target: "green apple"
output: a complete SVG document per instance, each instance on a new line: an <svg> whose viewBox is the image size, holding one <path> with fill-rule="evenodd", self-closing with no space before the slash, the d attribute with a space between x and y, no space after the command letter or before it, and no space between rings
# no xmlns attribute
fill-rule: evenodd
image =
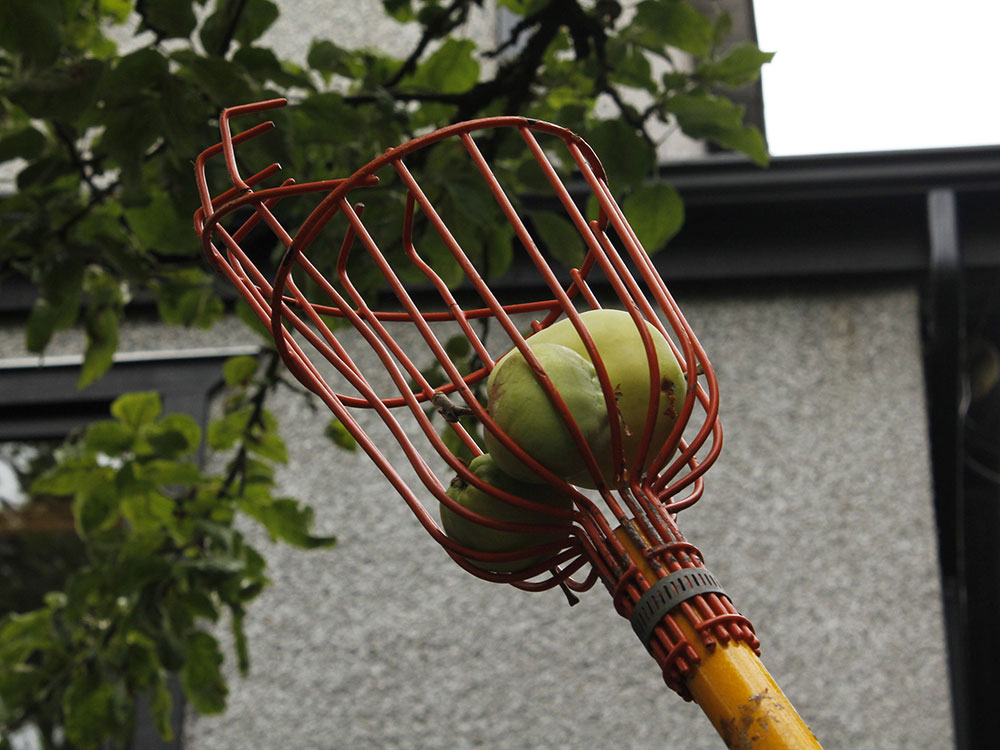
<svg viewBox="0 0 1000 750"><path fill-rule="evenodd" d="M582 312L580 318L593 340L600 358L606 368L611 388L615 391L622 430L622 441L626 468L636 460L646 422L650 396L650 376L647 356L640 333L629 313L622 310L601 309ZM655 421L651 439L642 470L646 470L674 428L686 394L685 376L666 339L656 327L645 321L653 342L659 379L655 392L658 402L655 408ZM534 347L544 343L558 344L573 350L590 362L590 357L570 318L565 318L529 337L528 342ZM589 472L571 474L567 480L580 486L593 488L595 484ZM608 456L599 461L606 481L613 486L614 480L609 448Z"/></svg>
<svg viewBox="0 0 1000 750"><path fill-rule="evenodd" d="M489 519L517 523L566 527L566 533L560 534L517 532L495 529L464 517L441 502L439 507L443 530L450 538L463 545L481 552L514 552L565 538L569 532L569 520L530 510L503 501L467 483L456 475L446 493L464 508ZM474 475L496 488L522 498L569 511L573 506L572 500L560 494L549 485L521 482L504 473L489 454L483 454L473 459L468 466ZM532 557L501 563L472 562L479 567L497 572L514 572L524 569L544 558Z"/></svg>
<svg viewBox="0 0 1000 750"><path fill-rule="evenodd" d="M488 410L498 427L529 455L555 474L563 478L587 471L585 459L573 440L569 427L538 380L534 371L520 351L514 349L499 360L487 379ZM529 347L571 414L584 439L596 456L610 455L610 432L608 426L608 411L593 363L572 349L557 343L537 341L533 338L528 341ZM487 429L484 435L486 448L501 469L511 476L522 481L544 483L545 479L515 456Z"/></svg>

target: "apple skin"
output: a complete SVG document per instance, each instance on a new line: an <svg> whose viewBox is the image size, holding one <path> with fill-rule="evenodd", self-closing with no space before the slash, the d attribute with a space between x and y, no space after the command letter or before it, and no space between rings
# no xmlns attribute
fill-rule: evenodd
<svg viewBox="0 0 1000 750"><path fill-rule="evenodd" d="M569 429L536 377L531 367L520 351L514 349L499 360L487 379L488 410L497 425L526 452L555 474L563 478L587 471L585 459L574 442ZM528 345L568 408L584 439L596 456L610 455L610 432L608 426L608 412L596 371L590 361L571 349L554 342L535 341L533 336ZM545 479L514 455L487 429L483 434L486 448L501 469L513 478L528 482L545 483Z"/></svg>
<svg viewBox="0 0 1000 750"><path fill-rule="evenodd" d="M568 534L571 521L519 507L496 498L455 476L446 493L463 507L484 517L500 521L566 527L566 534L546 534L522 533L495 529L465 518L442 503L439 508L442 526L448 537L465 546L483 552L508 552L535 547L544 543L565 538ZM548 485L521 482L504 473L488 453L472 459L468 467L474 475L496 488L525 499L565 510L572 510L572 501ZM518 572L541 560L543 555L531 558L491 563L469 559L477 567L496 572Z"/></svg>
<svg viewBox="0 0 1000 750"><path fill-rule="evenodd" d="M645 425L649 400L650 379L647 357L641 336L630 314L624 310L600 309L581 313L581 320L593 339L598 354L606 369L611 387L615 390L622 427L622 441L626 468L632 464L637 456ZM656 410L656 421L642 471L646 470L674 428L687 391L685 375L662 333L648 321L644 321L652 337L659 371L660 384L657 390L659 401ZM569 318L565 318L529 337L529 344L556 343L571 349L590 361L589 353ZM579 486L593 488L597 485L588 471L568 476L568 481ZM609 448L608 455L599 461L605 481L614 486L613 466Z"/></svg>

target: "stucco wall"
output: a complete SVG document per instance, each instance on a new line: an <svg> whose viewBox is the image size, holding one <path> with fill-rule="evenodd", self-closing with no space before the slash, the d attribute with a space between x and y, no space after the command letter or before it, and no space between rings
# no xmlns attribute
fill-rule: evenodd
<svg viewBox="0 0 1000 750"><path fill-rule="evenodd" d="M786 290L683 297L679 300L716 366L722 386L725 449L707 477L706 499L680 517L682 527L758 630L765 664L827 748L948 747L952 742L930 493L916 292L907 287L875 286L850 290ZM336 452L319 434L328 414L312 412L300 397L287 394L278 406L293 458L282 474L283 491L315 504L321 530L337 534L340 543L333 550L305 553L266 543L274 585L252 609L247 621L254 672L246 679L233 676L230 708L222 717L190 719L185 746L191 750L249 747L330 748L719 748L722 744L696 705L684 703L663 686L658 671L600 586L571 609L558 591L532 594L467 576L439 549L364 455Z"/></svg>

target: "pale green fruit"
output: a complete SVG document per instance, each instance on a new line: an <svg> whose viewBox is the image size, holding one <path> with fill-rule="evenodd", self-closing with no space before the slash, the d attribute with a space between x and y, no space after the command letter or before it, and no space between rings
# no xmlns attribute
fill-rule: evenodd
<svg viewBox="0 0 1000 750"><path fill-rule="evenodd" d="M569 428L550 399L523 355L516 348L502 358L490 374L487 383L489 413L500 428L521 448L552 472L563 478L586 471L585 459L574 442ZM591 362L569 348L552 342L538 342L533 339L527 343L566 405L584 439L596 456L609 454L608 411L596 372ZM505 448L487 429L484 436L487 449L501 469L514 478L529 482L546 482L543 478Z"/></svg>
<svg viewBox="0 0 1000 750"><path fill-rule="evenodd" d="M636 458L646 421L650 394L650 378L646 352L639 331L629 313L621 310L600 309L581 312L581 320L593 339L599 356L607 371L611 387L615 391L622 427L622 441L626 468ZM656 420L643 468L644 471L666 441L674 427L686 394L685 376L667 341L657 328L646 321L654 346L659 372L657 390ZM590 361L589 355L570 319L565 318L529 337L529 344L553 343L568 347ZM596 485L587 471L570 477L569 482L591 488ZM600 462L606 482L613 484L611 453Z"/></svg>
<svg viewBox="0 0 1000 750"><path fill-rule="evenodd" d="M450 538L463 545L481 552L511 552L535 547L545 543L565 538L569 532L570 521L519 507L496 498L466 482L456 475L447 491L448 496L470 511L494 520L539 525L566 526L566 534L521 533L495 529L465 518L441 503L439 508L443 529ZM524 499L566 510L572 509L573 502L548 485L521 482L502 472L489 454L483 454L469 462L469 469L478 477L492 486ZM497 563L471 561L479 567L497 572L513 572L522 570L539 561L541 556L528 559Z"/></svg>

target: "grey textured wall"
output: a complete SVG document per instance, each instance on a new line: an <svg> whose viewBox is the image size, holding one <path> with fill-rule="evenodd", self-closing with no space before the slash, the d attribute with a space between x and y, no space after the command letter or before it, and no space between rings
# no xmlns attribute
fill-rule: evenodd
<svg viewBox="0 0 1000 750"><path fill-rule="evenodd" d="M940 748L952 744L931 503L915 291L889 286L850 290L764 292L679 299L720 375L726 436L722 457L707 475L707 497L680 518L682 530L705 552L707 562L757 627L767 667L827 748ZM363 454L336 453L319 435L328 414L312 411L300 397L285 395L279 411L293 458L281 477L284 491L316 505L320 529L340 537L333 550L305 553L266 543L274 584L252 608L247 622L253 667L249 678L233 677L230 709L221 717L189 719L185 743L190 750L219 750L236 747L462 749L721 747L721 742L697 706L684 703L664 687L657 669L599 586L571 610L558 591L532 594L473 578L451 563Z"/></svg>
<svg viewBox="0 0 1000 750"><path fill-rule="evenodd" d="M757 628L766 665L828 750L832 748L946 748L952 741L935 550L915 291L890 285L845 291L798 291L689 296L680 300L721 377L726 448L708 476L706 498L680 518L683 529ZM191 750L235 748L479 748L719 748L722 744L699 709L665 689L657 669L599 586L571 610L558 592L531 594L476 579L462 571L436 546L364 456L334 452L320 434L328 415L286 392L277 406L293 458L282 474L283 491L315 505L321 530L338 534L335 550L305 553L263 542L275 583L251 609L247 624L254 671L246 680L233 675L230 708L222 717L189 717L184 743ZM372 29L361 20L377 0L353 4L288 0L269 40L304 53L310 38L333 27L332 37L346 45L374 40L395 47L412 40L405 29ZM229 344L248 338L238 325L204 332L166 331L153 325L129 325L123 333L123 349ZM0 330L0 356L23 353L20 330ZM58 336L52 353L79 349L75 336ZM487 18L477 20L477 34L490 27Z"/></svg>

